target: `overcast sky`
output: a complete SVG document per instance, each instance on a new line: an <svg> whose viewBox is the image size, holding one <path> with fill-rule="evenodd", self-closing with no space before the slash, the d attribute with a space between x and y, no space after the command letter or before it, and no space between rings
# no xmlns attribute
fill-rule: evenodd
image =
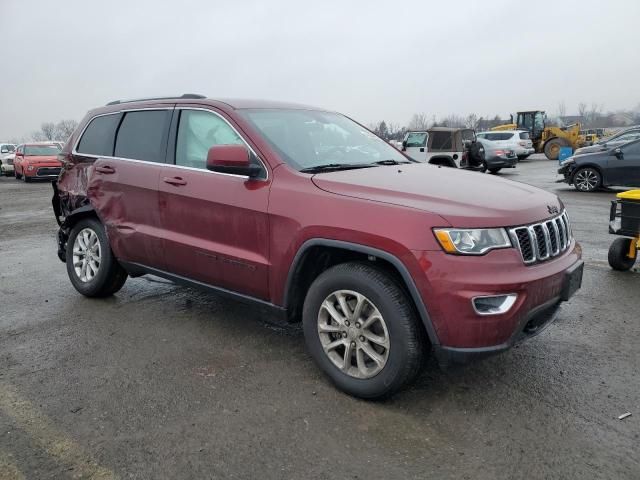
<svg viewBox="0 0 640 480"><path fill-rule="evenodd" d="M43 122L71 118L79 120L87 110L115 99L194 92L214 97L257 98L286 100L338 110L366 123L384 119L406 124L415 111L443 117L450 113L506 116L511 111L536 108L555 113L559 102L565 100L568 114L575 113L579 102L604 104L605 110L632 108L640 103L640 2L634 0L601 2L544 0L534 2L490 1L302 1L298 0L248 1L184 0L176 1L0 0L1 61L0 88L0 140L27 135Z"/></svg>

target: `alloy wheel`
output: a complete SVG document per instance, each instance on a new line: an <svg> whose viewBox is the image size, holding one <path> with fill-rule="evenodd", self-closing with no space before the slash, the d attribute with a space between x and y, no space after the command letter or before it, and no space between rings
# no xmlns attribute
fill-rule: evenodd
<svg viewBox="0 0 640 480"><path fill-rule="evenodd" d="M597 173L590 169L585 169L580 171L575 175L574 182L578 189L582 191L591 191L595 189L598 185L599 181L599 177Z"/></svg>
<svg viewBox="0 0 640 480"><path fill-rule="evenodd" d="M101 261L101 249L99 239L95 231L89 228L85 228L78 233L75 239L73 247L73 265L75 273L82 282L89 282L96 276L99 270Z"/></svg>
<svg viewBox="0 0 640 480"><path fill-rule="evenodd" d="M362 379L374 377L384 368L388 360L390 344L387 326L380 312L373 302L363 295L357 292L348 290L339 290L328 295L321 305L317 320L317 329L321 344L324 352L334 365L344 373L352 377Z"/></svg>

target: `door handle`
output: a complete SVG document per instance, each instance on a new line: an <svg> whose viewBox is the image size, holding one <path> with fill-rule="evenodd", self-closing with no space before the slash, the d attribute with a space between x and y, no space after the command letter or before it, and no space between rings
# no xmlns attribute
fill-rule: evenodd
<svg viewBox="0 0 640 480"><path fill-rule="evenodd" d="M98 166L95 168L97 172L99 172L105 174L111 174L115 173L115 169L113 167L106 165L102 166Z"/></svg>
<svg viewBox="0 0 640 480"><path fill-rule="evenodd" d="M166 183L176 186L186 185L187 181L180 177L164 177L163 180Z"/></svg>
<svg viewBox="0 0 640 480"><path fill-rule="evenodd" d="M425 150L424 147L421 147L419 151L422 152L426 151Z"/></svg>

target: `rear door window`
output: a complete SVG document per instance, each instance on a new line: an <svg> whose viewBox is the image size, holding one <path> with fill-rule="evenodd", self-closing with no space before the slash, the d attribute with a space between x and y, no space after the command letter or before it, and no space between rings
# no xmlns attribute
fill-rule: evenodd
<svg viewBox="0 0 640 480"><path fill-rule="evenodd" d="M430 133L431 141L431 150L436 151L452 151L452 132L435 131Z"/></svg>
<svg viewBox="0 0 640 480"><path fill-rule="evenodd" d="M85 130L76 149L78 153L100 156L112 156L113 154L115 133L121 117L121 114L111 114L93 118Z"/></svg>
<svg viewBox="0 0 640 480"><path fill-rule="evenodd" d="M165 162L166 142L171 115L169 110L147 110L143 111L126 112L118 131L116 140L114 156L152 162L161 163Z"/></svg>

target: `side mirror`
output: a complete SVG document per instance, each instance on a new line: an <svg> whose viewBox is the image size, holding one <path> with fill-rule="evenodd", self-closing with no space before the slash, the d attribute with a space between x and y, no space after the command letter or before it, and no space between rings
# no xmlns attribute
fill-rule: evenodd
<svg viewBox="0 0 640 480"><path fill-rule="evenodd" d="M408 141L404 140L402 142L402 151L406 151L407 146L407 142Z"/></svg>
<svg viewBox="0 0 640 480"><path fill-rule="evenodd" d="M16 152L15 155L15 157L23 157L23 153Z"/></svg>
<svg viewBox="0 0 640 480"><path fill-rule="evenodd" d="M0 150L0 153L7 153L10 151L6 148L4 148Z"/></svg>
<svg viewBox="0 0 640 480"><path fill-rule="evenodd" d="M258 165L251 162L250 153L246 146L242 145L233 144L231 145L214 145L208 151L206 163L206 168L211 171L230 174L246 176L250 178L254 178L260 175L262 168Z"/></svg>
<svg viewBox="0 0 640 480"><path fill-rule="evenodd" d="M610 151L610 155L613 156L615 156L620 159L623 158L623 153L621 149L621 148L617 147L619 148L614 148L614 149Z"/></svg>

